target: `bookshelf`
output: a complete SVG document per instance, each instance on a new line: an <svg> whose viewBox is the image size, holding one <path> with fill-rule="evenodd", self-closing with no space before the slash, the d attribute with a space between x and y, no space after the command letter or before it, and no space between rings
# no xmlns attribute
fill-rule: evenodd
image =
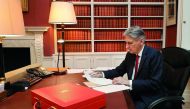
<svg viewBox="0 0 190 109"><path fill-rule="evenodd" d="M166 22L165 7L166 5L165 0L68 0L73 2L78 22L77 25L65 26L65 30L64 34L65 38L66 62L68 61L68 65L73 66L75 62L76 57L84 56L90 59L85 59L91 64L92 68L97 67L94 59L98 59L96 58L99 57L106 63L105 59L110 59L112 64L108 66L112 66L117 65L113 62L115 62L119 64L123 59L126 53L125 42L122 35L125 30L133 25L137 25L141 26L144 30L147 37L146 44L155 48L158 49L165 47L165 38ZM59 26L57 26L57 38L61 37L61 31L59 30ZM119 61L113 59L117 59L120 55ZM63 1L69 1L65 0Z"/></svg>

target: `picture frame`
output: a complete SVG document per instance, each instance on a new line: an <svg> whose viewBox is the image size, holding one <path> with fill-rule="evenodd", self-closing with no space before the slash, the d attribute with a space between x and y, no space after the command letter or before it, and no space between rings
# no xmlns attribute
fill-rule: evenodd
<svg viewBox="0 0 190 109"><path fill-rule="evenodd" d="M176 0L167 0L166 3L167 7L166 5L166 12L167 10L166 15L167 19L166 17L167 20L167 24L166 22L167 26L174 25L176 24Z"/></svg>
<svg viewBox="0 0 190 109"><path fill-rule="evenodd" d="M22 11L24 12L28 12L28 2L30 1L26 0L21 0Z"/></svg>

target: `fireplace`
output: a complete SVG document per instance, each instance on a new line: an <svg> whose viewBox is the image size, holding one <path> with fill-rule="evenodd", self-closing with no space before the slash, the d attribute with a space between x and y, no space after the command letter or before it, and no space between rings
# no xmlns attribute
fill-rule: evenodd
<svg viewBox="0 0 190 109"><path fill-rule="evenodd" d="M4 38L3 41L3 47L21 48L29 48L30 54L30 62L31 64L38 63L42 63L43 61L44 54L43 53L43 33L48 30L48 27L25 27L26 32L25 36L19 37L12 37Z"/></svg>
<svg viewBox="0 0 190 109"><path fill-rule="evenodd" d="M28 47L5 47L3 48L4 56L4 68L5 72L6 72L17 69L18 68L20 68L31 64L30 53L30 48Z"/></svg>

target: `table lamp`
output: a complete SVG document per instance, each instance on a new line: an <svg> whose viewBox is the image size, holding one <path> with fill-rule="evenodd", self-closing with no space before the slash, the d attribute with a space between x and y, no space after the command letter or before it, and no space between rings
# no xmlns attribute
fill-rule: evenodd
<svg viewBox="0 0 190 109"><path fill-rule="evenodd" d="M5 80L4 62L3 45L3 38L6 37L17 36L21 36L25 34L25 30L24 25L22 12L21 5L21 1L19 0L0 0L0 5L1 9L0 10L0 82Z"/></svg>
<svg viewBox="0 0 190 109"><path fill-rule="evenodd" d="M62 55L63 67L65 67L65 54L64 39L64 25L78 24L77 23L76 17L73 4L70 2L54 1L51 3L51 5L49 19L49 23L52 24L59 24L61 25L62 33L62 38L58 40L58 43L62 44ZM58 70L58 73L62 74L63 73L59 72L59 58L58 61L56 62L58 62L57 66Z"/></svg>

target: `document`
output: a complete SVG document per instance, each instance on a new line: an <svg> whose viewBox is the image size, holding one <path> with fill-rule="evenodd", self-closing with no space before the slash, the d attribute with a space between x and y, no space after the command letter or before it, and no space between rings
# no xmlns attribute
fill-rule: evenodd
<svg viewBox="0 0 190 109"><path fill-rule="evenodd" d="M92 78L89 73L94 72L91 70L85 70L84 73L84 77L90 82L85 82L83 83L89 87L93 88L95 90L100 91L106 93L110 93L120 91L129 89L129 87L124 85L114 85L113 86L112 81L111 79L101 78Z"/></svg>
<svg viewBox="0 0 190 109"><path fill-rule="evenodd" d="M111 84L113 85L108 85L95 87L92 89L106 93L111 93L120 91L125 90L131 89L127 86L123 85L115 85Z"/></svg>
<svg viewBox="0 0 190 109"><path fill-rule="evenodd" d="M98 67L92 70L96 71L104 71L114 69L114 67Z"/></svg>
<svg viewBox="0 0 190 109"><path fill-rule="evenodd" d="M67 73L69 74L76 73L83 73L84 71L84 69L67 69Z"/></svg>
<svg viewBox="0 0 190 109"><path fill-rule="evenodd" d="M111 79L101 78L94 78L90 76L90 73L94 72L91 70L84 70L84 77L89 81L93 83L101 85L105 85L112 84L112 80Z"/></svg>

